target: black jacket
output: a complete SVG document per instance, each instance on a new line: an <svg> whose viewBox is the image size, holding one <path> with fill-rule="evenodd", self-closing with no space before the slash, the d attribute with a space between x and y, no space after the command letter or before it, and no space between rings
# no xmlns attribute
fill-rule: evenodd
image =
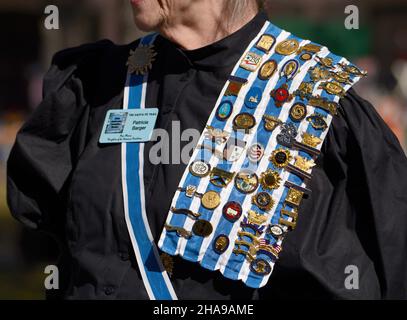
<svg viewBox="0 0 407 320"><path fill-rule="evenodd" d="M124 218L121 182L120 144L100 145L98 141L107 109L121 108L126 74L126 62L130 49L137 46L137 42L121 47L106 40L60 52L55 55L51 67L44 80L44 100L19 132L8 162L8 200L13 215L27 226L48 232L57 238L61 246L61 298L100 298L148 299L134 257ZM267 299L276 298L356 299L407 298L407 160L396 138L369 103L350 90L340 102L340 115L335 118L326 139L311 181L312 196L301 204L299 226L285 239L283 252L267 285L258 291L248 288L238 281L227 280L218 272L210 272L195 264L176 258L172 280L179 299ZM233 67L250 41L258 32L267 17L260 13L254 20L232 35L211 45L192 51L181 50L160 35L155 43L158 55L150 75L147 96L147 106L158 107L160 111L156 126L172 132L172 121L180 121L181 129L194 128L201 132L220 92ZM147 214L154 237L158 240L174 193L186 164L166 164L154 165L145 160L145 181ZM345 289L345 267L353 264L359 268L359 290ZM146 144L146 159L151 146L151 142Z"/></svg>

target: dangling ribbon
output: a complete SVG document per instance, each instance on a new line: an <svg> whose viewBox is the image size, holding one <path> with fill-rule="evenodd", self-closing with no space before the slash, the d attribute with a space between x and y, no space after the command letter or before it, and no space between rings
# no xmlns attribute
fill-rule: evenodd
<svg viewBox="0 0 407 320"><path fill-rule="evenodd" d="M145 203L144 178L143 166L144 162L144 143L122 143L122 183L124 203L125 218L131 240L136 257L137 263L148 295L151 300L176 300L177 298L167 273L163 268L156 245L155 245L146 214ZM144 109L147 83L147 75L132 74L128 71L126 86L124 92L124 98L123 109ZM140 45L149 45L154 42L156 35L152 34L145 37L140 40Z"/></svg>

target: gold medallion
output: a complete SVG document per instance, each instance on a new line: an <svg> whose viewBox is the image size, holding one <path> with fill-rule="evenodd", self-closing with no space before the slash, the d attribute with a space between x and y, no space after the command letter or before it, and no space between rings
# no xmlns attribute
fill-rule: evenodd
<svg viewBox="0 0 407 320"><path fill-rule="evenodd" d="M268 170L262 173L260 179L260 183L264 190L270 190L277 189L280 185L281 179L278 172L270 169L268 169Z"/></svg>
<svg viewBox="0 0 407 320"><path fill-rule="evenodd" d="M312 56L310 53L306 52L300 55L300 59L304 61L307 61L311 60Z"/></svg>
<svg viewBox="0 0 407 320"><path fill-rule="evenodd" d="M276 52L277 53L283 55L290 55L294 53L298 50L299 46L299 42L297 40L293 39L289 39L281 42L277 45L275 50Z"/></svg>
<svg viewBox="0 0 407 320"><path fill-rule="evenodd" d="M254 116L249 113L239 113L233 120L233 129L236 130L243 130L246 132L244 133L249 133L250 129L251 129L255 126L256 122Z"/></svg>
<svg viewBox="0 0 407 320"><path fill-rule="evenodd" d="M321 139L313 135L306 132L304 132L302 136L302 143L313 148L317 147L322 141Z"/></svg>
<svg viewBox="0 0 407 320"><path fill-rule="evenodd" d="M220 236L217 236L215 240L214 239L213 249L216 253L220 254L224 253L227 249L229 245L230 242L228 237L226 235L222 234L218 235Z"/></svg>
<svg viewBox="0 0 407 320"><path fill-rule="evenodd" d="M252 203L254 204L262 210L264 211L268 211L273 207L274 203L274 201L269 193L265 192L260 192L258 193L252 197Z"/></svg>
<svg viewBox="0 0 407 320"><path fill-rule="evenodd" d="M236 189L243 193L248 194L253 192L257 189L259 182L258 183L258 178L256 174L250 170L246 169L242 169L235 177L235 185Z"/></svg>
<svg viewBox="0 0 407 320"><path fill-rule="evenodd" d="M304 119L307 113L307 110L305 105L301 103L295 103L290 109L290 118L295 122L299 122Z"/></svg>
<svg viewBox="0 0 407 320"><path fill-rule="evenodd" d="M274 150L269 158L269 162L270 160L276 168L283 168L290 162L292 158L290 154L289 150L280 148L275 150Z"/></svg>
<svg viewBox="0 0 407 320"><path fill-rule="evenodd" d="M271 78L277 69L277 62L274 60L269 60L265 62L264 62L260 68L258 74L259 79L263 80L267 80Z"/></svg>
<svg viewBox="0 0 407 320"><path fill-rule="evenodd" d="M294 59L290 59L292 60L287 61L282 68L281 72L280 73L280 77L284 77L288 80L292 79L299 71L300 73L300 65L298 61Z"/></svg>
<svg viewBox="0 0 407 320"><path fill-rule="evenodd" d="M155 59L156 54L157 54L154 50L154 45L141 45L133 50L130 50L130 54L126 64L128 68L129 73L134 73L137 75L145 75L152 67L152 63Z"/></svg>
<svg viewBox="0 0 407 320"><path fill-rule="evenodd" d="M210 222L206 220L197 220L194 224L192 228L192 231L195 235L203 237L207 237L212 233L213 229L213 228Z"/></svg>
<svg viewBox="0 0 407 320"><path fill-rule="evenodd" d="M256 45L256 48L265 52L268 53L274 44L275 42L275 38L271 35L267 34L263 34L258 41Z"/></svg>
<svg viewBox="0 0 407 320"><path fill-rule="evenodd" d="M211 168L210 164L204 161L199 160L195 160L190 164L189 169L190 173L195 176L200 178L205 177L210 174Z"/></svg>
<svg viewBox="0 0 407 320"><path fill-rule="evenodd" d="M212 191L208 191L203 194L201 199L201 203L203 207L209 210L213 210L218 207L221 201L220 195L216 192L211 190Z"/></svg>
<svg viewBox="0 0 407 320"><path fill-rule="evenodd" d="M272 268L267 260L261 258L257 258L250 262L250 270L254 273L260 276L264 276L269 274L272 272Z"/></svg>

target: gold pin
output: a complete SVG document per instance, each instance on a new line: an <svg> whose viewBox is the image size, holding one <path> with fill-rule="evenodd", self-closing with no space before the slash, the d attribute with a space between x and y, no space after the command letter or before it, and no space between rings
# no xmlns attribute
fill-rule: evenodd
<svg viewBox="0 0 407 320"><path fill-rule="evenodd" d="M201 215L200 213L196 213L191 211L191 210L184 208L180 208L180 209L173 207L171 207L171 211L175 214L182 214L188 216L193 219L198 219Z"/></svg>
<svg viewBox="0 0 407 320"><path fill-rule="evenodd" d="M253 256L248 252L241 249L234 249L233 252L236 255L242 254L243 255L247 257L245 258L247 258L249 262L254 260L256 258Z"/></svg>
<svg viewBox="0 0 407 320"><path fill-rule="evenodd" d="M321 46L314 44L310 43L305 45L304 45L299 48L297 52L299 54L303 52L308 52L317 53L321 50Z"/></svg>
<svg viewBox="0 0 407 320"><path fill-rule="evenodd" d="M338 111L337 112L339 104L333 101L330 101L326 99L319 96L314 96L309 98L308 103L309 105L323 109L333 115L337 115Z"/></svg>
<svg viewBox="0 0 407 320"><path fill-rule="evenodd" d="M262 58L262 56L253 52L250 52L250 51L246 53L242 60L240 64L240 67L251 72L253 72L257 70L261 62Z"/></svg>
<svg viewBox="0 0 407 320"><path fill-rule="evenodd" d="M358 68L356 66L348 65L344 64L346 63L342 63L338 65L346 72L353 74L357 76L363 76L363 77L367 76L367 72Z"/></svg>
<svg viewBox="0 0 407 320"><path fill-rule="evenodd" d="M239 113L233 120L233 129L236 130L244 130L246 134L247 133L250 133L250 129L251 129L255 126L256 122L254 116L249 113Z"/></svg>
<svg viewBox="0 0 407 320"><path fill-rule="evenodd" d="M222 234L221 234L215 238L213 245L213 249L216 253L221 254L225 252L229 246L230 241L228 237L226 235Z"/></svg>
<svg viewBox="0 0 407 320"><path fill-rule="evenodd" d="M290 188L285 199L285 202L291 205L296 206L298 207L300 204L303 197L304 193L296 189L292 188Z"/></svg>
<svg viewBox="0 0 407 320"><path fill-rule="evenodd" d="M262 214L260 214L253 210L249 210L248 213L248 219L249 223L257 225L261 225L267 221L267 216Z"/></svg>
<svg viewBox="0 0 407 320"><path fill-rule="evenodd" d="M171 277L173 272L174 266L174 262L173 257L164 252L162 254L161 252L160 258L164 268Z"/></svg>
<svg viewBox="0 0 407 320"><path fill-rule="evenodd" d="M290 151L286 149L279 148L279 149L274 150L269 158L269 159L276 168L282 168L288 165L292 158L290 154Z"/></svg>
<svg viewBox="0 0 407 320"><path fill-rule="evenodd" d="M268 115L263 115L264 125L265 130L268 131L272 131L279 125L283 122L276 117Z"/></svg>
<svg viewBox="0 0 407 320"><path fill-rule="evenodd" d="M238 96L241 89L247 82L247 80L246 79L234 76L230 76L229 79L229 83L227 88L225 92L225 96L231 96L229 95Z"/></svg>
<svg viewBox="0 0 407 320"><path fill-rule="evenodd" d="M295 158L295 161L294 166L304 171L308 171L315 166L315 163L313 159L309 159L309 160L301 156L297 155Z"/></svg>
<svg viewBox="0 0 407 320"><path fill-rule="evenodd" d="M302 136L302 143L313 148L316 148L322 141L321 139L313 135L306 132L304 132Z"/></svg>
<svg viewBox="0 0 407 320"><path fill-rule="evenodd" d="M192 232L196 235L202 237L207 237L212 233L213 229L213 228L210 222L209 221L200 219L195 222L192 228Z"/></svg>
<svg viewBox="0 0 407 320"><path fill-rule="evenodd" d="M271 49L275 42L276 41L274 36L267 34L263 34L260 38L255 46L256 48L265 52L268 53Z"/></svg>
<svg viewBox="0 0 407 320"><path fill-rule="evenodd" d="M265 62L264 62L260 68L258 74L259 79L263 80L267 80L271 78L276 71L277 69L277 62L274 60L269 60Z"/></svg>
<svg viewBox="0 0 407 320"><path fill-rule="evenodd" d="M170 225L166 223L164 226L167 232L174 232L178 235L176 236L182 237L186 239L188 239L192 237L192 233L181 227L178 227Z"/></svg>
<svg viewBox="0 0 407 320"><path fill-rule="evenodd" d="M294 207L292 211L285 209L285 204L284 206L281 210L280 213L288 216L292 218L293 221L296 221L298 217L298 210L299 209L295 208Z"/></svg>
<svg viewBox="0 0 407 320"><path fill-rule="evenodd" d="M265 192L260 192L253 196L252 197L252 203L256 205L259 208L264 211L270 211L274 204L274 201L272 197L269 193Z"/></svg>
<svg viewBox="0 0 407 320"><path fill-rule="evenodd" d="M226 187L230 182L233 178L235 174L234 172L229 172L216 167L214 168L213 168L210 174L210 182L216 186L219 187Z"/></svg>
<svg viewBox="0 0 407 320"><path fill-rule="evenodd" d="M331 69L333 68L333 59L328 57L320 58L322 57L317 57L317 59L319 63L320 64L326 68Z"/></svg>
<svg viewBox="0 0 407 320"><path fill-rule="evenodd" d="M250 269L252 272L261 276L264 276L271 273L272 269L269 262L264 259L259 258L255 258L257 259L252 260L250 264Z"/></svg>
<svg viewBox="0 0 407 320"><path fill-rule="evenodd" d="M299 42L297 40L293 39L289 39L281 42L277 45L275 50L276 52L277 53L283 55L290 55L294 53L298 50L299 46Z"/></svg>
<svg viewBox="0 0 407 320"><path fill-rule="evenodd" d="M309 73L311 78L313 82L316 82L324 80L329 80L332 76L331 72L329 70L316 66L312 68L311 67Z"/></svg>
<svg viewBox="0 0 407 320"><path fill-rule="evenodd" d="M218 144L222 144L222 143L226 142L230 134L227 132L217 128L207 125L206 127L205 136L206 139L211 140Z"/></svg>
<svg viewBox="0 0 407 320"><path fill-rule="evenodd" d="M296 226L296 221L289 221L283 218L279 218L279 224L282 225L286 226L292 230L294 230Z"/></svg>
<svg viewBox="0 0 407 320"><path fill-rule="evenodd" d="M342 98L343 97L346 95L346 92L344 88L338 82L334 81L332 82L325 82L320 84L318 88L321 89L322 89L329 93L329 94L336 95Z"/></svg>
<svg viewBox="0 0 407 320"><path fill-rule="evenodd" d="M348 84L352 84L352 82L350 78L350 74L344 71L339 71L335 72L331 72L332 77L339 83Z"/></svg>
<svg viewBox="0 0 407 320"><path fill-rule="evenodd" d="M294 95L298 96L299 97L303 100L306 98L311 96L313 91L314 85L312 82L302 82L298 88L299 89L295 90Z"/></svg>
<svg viewBox="0 0 407 320"><path fill-rule="evenodd" d="M307 113L307 110L305 104L301 103L295 103L290 109L290 117L294 122L298 122L302 121L305 117Z"/></svg>
<svg viewBox="0 0 407 320"><path fill-rule="evenodd" d="M280 185L280 183L281 179L278 172L270 169L268 169L268 170L262 173L260 177L260 183L264 190L270 190L277 189Z"/></svg>
<svg viewBox="0 0 407 320"><path fill-rule="evenodd" d="M220 195L215 191L211 190L204 193L201 198L201 203L203 207L209 210L213 210L218 207L221 201Z"/></svg>
<svg viewBox="0 0 407 320"><path fill-rule="evenodd" d="M303 52L300 56L300 59L304 61L308 61L311 60L312 56L310 53L306 52L304 54Z"/></svg>

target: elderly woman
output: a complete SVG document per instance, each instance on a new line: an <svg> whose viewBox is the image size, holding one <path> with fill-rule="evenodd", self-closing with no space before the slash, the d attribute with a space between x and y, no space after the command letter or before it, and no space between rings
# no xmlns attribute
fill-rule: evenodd
<svg viewBox="0 0 407 320"><path fill-rule="evenodd" d="M61 248L59 293L62 298L115 299L261 299L284 298L355 299L407 298L406 230L407 226L407 161L397 140L369 103L359 97L351 87L366 74L344 58L337 56L324 46L297 37L269 22L255 0L131 0L136 24L140 29L153 33L128 45L118 46L106 40L57 53L44 80L44 100L18 134L8 165L8 201L14 216L28 227L48 232L58 240Z"/></svg>

